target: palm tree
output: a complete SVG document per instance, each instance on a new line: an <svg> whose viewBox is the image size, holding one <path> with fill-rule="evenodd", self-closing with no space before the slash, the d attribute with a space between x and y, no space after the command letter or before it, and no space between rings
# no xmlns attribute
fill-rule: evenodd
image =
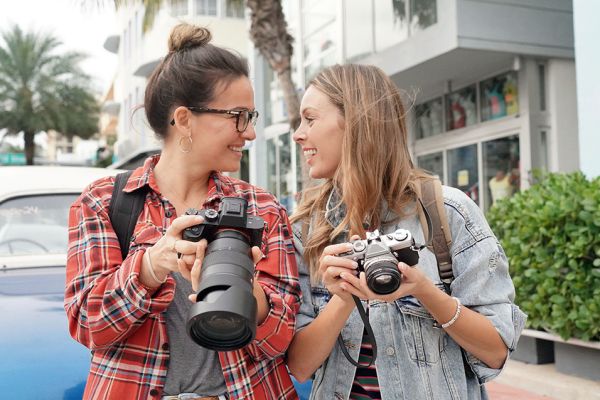
<svg viewBox="0 0 600 400"><path fill-rule="evenodd" d="M31 32L23 32L17 25L1 33L0 54L0 129L6 128L9 134L24 133L25 155L27 164L32 166L34 158L34 137L36 133L53 129L69 137L78 136L86 138L95 133L97 129L99 106L88 86L89 78L77 66L84 56L76 52L68 52L60 54L55 51L62 43L54 36Z"/></svg>

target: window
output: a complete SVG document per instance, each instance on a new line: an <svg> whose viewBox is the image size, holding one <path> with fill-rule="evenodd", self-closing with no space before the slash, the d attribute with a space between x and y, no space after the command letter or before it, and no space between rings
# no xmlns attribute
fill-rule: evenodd
<svg viewBox="0 0 600 400"><path fill-rule="evenodd" d="M440 134L444 131L443 120L443 102L441 97L415 106L415 116L417 123L417 139L421 139Z"/></svg>
<svg viewBox="0 0 600 400"><path fill-rule="evenodd" d="M477 144L470 145L454 149L447 151L447 156L448 184L463 191L477 203L479 203L479 196L478 179L479 181L478 168Z"/></svg>
<svg viewBox="0 0 600 400"><path fill-rule="evenodd" d="M485 208L488 208L499 200L509 197L519 190L520 185L519 176L520 155L519 150L519 139L518 135L511 136L482 143L483 149L483 178L485 201Z"/></svg>
<svg viewBox="0 0 600 400"><path fill-rule="evenodd" d="M78 194L56 194L52 195L26 196L8 200L0 205L0 256L36 255L49 254L61 254L67 252L68 226L67 220L71 203L77 198Z"/></svg>
<svg viewBox="0 0 600 400"><path fill-rule="evenodd" d="M419 167L434 175L437 175L442 182L444 176L443 159L443 152L434 153L417 157L417 163Z"/></svg>
<svg viewBox="0 0 600 400"><path fill-rule="evenodd" d="M459 129L477 123L476 85L472 85L454 92L446 96L446 114L447 130Z"/></svg>
<svg viewBox="0 0 600 400"><path fill-rule="evenodd" d="M410 0L410 17L411 33L424 29L436 23L437 21L437 15L436 0Z"/></svg>
<svg viewBox="0 0 600 400"><path fill-rule="evenodd" d="M175 17L185 15L189 14L188 13L188 0L170 0L170 12L171 16Z"/></svg>
<svg viewBox="0 0 600 400"><path fill-rule="evenodd" d="M509 73L497 76L480 83L481 115L481 120L486 121L501 118L510 115L518 114L519 109L518 100L517 78L515 72L509 72Z"/></svg>
<svg viewBox="0 0 600 400"><path fill-rule="evenodd" d="M538 67L539 90L540 102L540 111L546 111L546 72L545 65L543 64L539 64Z"/></svg>
<svg viewBox="0 0 600 400"><path fill-rule="evenodd" d="M242 19L244 18L245 9L244 0L226 0L225 6L226 10L226 16L228 17Z"/></svg>
<svg viewBox="0 0 600 400"><path fill-rule="evenodd" d="M267 140L267 172L268 176L267 189L278 198L282 205L291 213L295 203L294 199L295 193L294 183L296 171L292 170L291 137L290 132L286 132Z"/></svg>
<svg viewBox="0 0 600 400"><path fill-rule="evenodd" d="M198 15L213 16L217 16L217 0L195 0L195 14Z"/></svg>

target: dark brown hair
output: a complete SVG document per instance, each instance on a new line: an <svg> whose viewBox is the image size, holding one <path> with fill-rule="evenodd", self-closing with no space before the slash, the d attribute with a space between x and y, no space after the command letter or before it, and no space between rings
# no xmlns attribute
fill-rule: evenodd
<svg viewBox="0 0 600 400"><path fill-rule="evenodd" d="M157 135L162 138L166 136L173 109L178 106L194 106L199 107L206 106L214 97L216 85L230 83L237 78L249 75L247 61L241 56L226 49L215 46L209 43L212 37L209 29L185 23L181 23L172 29L168 43L169 52L153 72L147 83L144 102L144 106L148 122Z"/></svg>

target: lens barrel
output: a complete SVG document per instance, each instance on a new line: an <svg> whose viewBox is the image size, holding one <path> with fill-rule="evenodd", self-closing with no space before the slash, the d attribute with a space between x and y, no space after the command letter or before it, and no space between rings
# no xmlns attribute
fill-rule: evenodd
<svg viewBox="0 0 600 400"><path fill-rule="evenodd" d="M389 256L385 255L372 258L365 261L364 267L367 284L368 287L375 293L383 295L391 293L397 290L401 283L401 274L397 267L398 261L390 254Z"/></svg>
<svg viewBox="0 0 600 400"><path fill-rule="evenodd" d="M219 351L230 351L244 347L254 339L256 331L257 304L253 294L253 286L254 264L250 254L250 247L248 237L242 232L232 229L222 229L215 234L215 238L208 246L201 270L200 285L197 295L197 301L190 309L187 325L188 334L198 344L209 349Z"/></svg>

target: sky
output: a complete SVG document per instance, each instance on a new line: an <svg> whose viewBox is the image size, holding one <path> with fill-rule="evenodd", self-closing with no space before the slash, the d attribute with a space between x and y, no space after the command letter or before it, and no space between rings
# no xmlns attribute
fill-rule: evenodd
<svg viewBox="0 0 600 400"><path fill-rule="evenodd" d="M34 30L38 32L50 32L64 43L57 51L78 51L88 55L88 59L81 63L82 69L92 77L92 84L95 90L101 95L107 91L116 71L117 55L104 50L103 44L107 37L116 33L116 17L112 0L0 0L0 32L8 29L15 24L19 25L23 30Z"/></svg>

